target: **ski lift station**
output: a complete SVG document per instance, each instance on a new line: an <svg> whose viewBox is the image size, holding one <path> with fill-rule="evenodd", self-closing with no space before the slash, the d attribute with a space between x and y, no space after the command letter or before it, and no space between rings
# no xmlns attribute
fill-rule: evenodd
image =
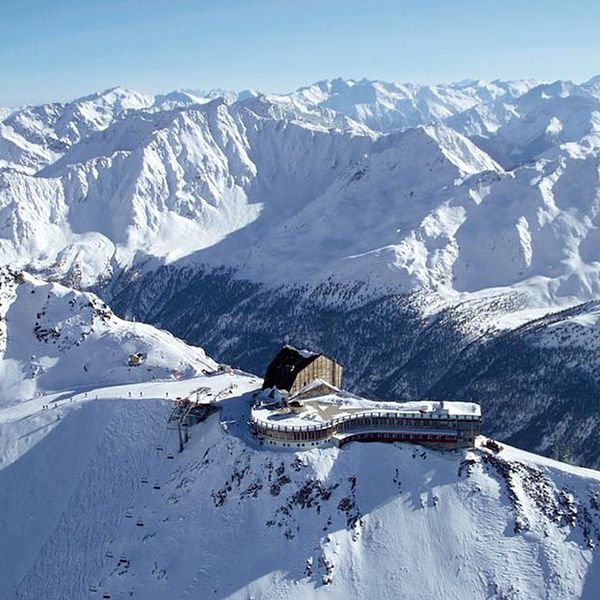
<svg viewBox="0 0 600 600"><path fill-rule="evenodd" d="M342 446L350 441L371 442L407 442L443 449L450 449L473 446L481 430L482 417L480 406L476 403L439 401L385 402L367 400L352 395L341 390L342 365L325 355L285 346L277 355L267 369L262 391L257 396L251 411L250 426L253 433L262 444L296 449L330 445Z"/></svg>

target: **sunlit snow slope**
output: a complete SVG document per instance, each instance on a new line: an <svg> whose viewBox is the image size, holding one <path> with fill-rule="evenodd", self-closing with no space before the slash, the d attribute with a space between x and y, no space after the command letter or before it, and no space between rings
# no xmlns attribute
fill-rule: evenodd
<svg viewBox="0 0 600 600"><path fill-rule="evenodd" d="M593 350L599 346L596 303L600 292L600 85L595 77L588 82L472 81L430 86L365 80L324 80L287 94L176 91L152 97L118 87L68 102L20 108L3 115L0 127L0 261L74 288L94 291L121 316L159 325L221 360L260 372L284 338L333 354L345 365L351 388L386 399L427 397L475 400L485 404L491 433L532 450L552 454L556 446L568 444L574 461L600 466L599 417L600 369Z"/></svg>
<svg viewBox="0 0 600 600"><path fill-rule="evenodd" d="M599 584L600 473L574 468L506 447L497 455L484 450L443 453L409 445L350 444L343 449L274 452L257 447L245 429L251 392L261 381L240 375L222 374L178 382L139 384L89 390L88 397L67 391L0 411L0 530L3 542L0 548L1 598L128 598L158 599L171 598L357 598L373 600L395 597L427 600L455 598L595 600ZM183 395L201 386L230 391L221 396L222 411L191 429L191 439L181 454L177 453L177 432L165 429L170 404L164 398Z"/></svg>
<svg viewBox="0 0 600 600"><path fill-rule="evenodd" d="M189 347L167 332L158 330L146 324L126 322L116 317L108 306L93 294L79 292L54 283L47 283L22 272L3 269L0 273L0 406L11 405L36 395L70 387L86 390L99 385L127 383L158 379L188 377L217 366L200 348ZM136 353L144 354L145 360L140 366L129 366L129 357Z"/></svg>
<svg viewBox="0 0 600 600"><path fill-rule="evenodd" d="M39 280L25 273L3 269L1 284L3 386L0 402L0 599L163 598L362 598L371 600L400 597L428 600L453 598L526 599L595 599L600 584L597 547L600 542L600 474L506 447L499 452L483 449L444 453L410 445L358 444L302 452L265 450L251 437L247 425L253 392L261 387L261 379L237 370L222 370L198 348L194 348L153 327L118 319L98 297ZM208 387L220 410L190 429L190 438L180 454L178 430L166 427L173 400ZM590 312L562 318L563 328L593 317ZM128 357L136 351L147 355L142 366L128 366Z"/></svg>
<svg viewBox="0 0 600 600"><path fill-rule="evenodd" d="M108 284L125 269L154 268L163 263L234 268L240 277L271 284L316 285L333 277L345 282L368 282L373 294L433 290L455 301L457 294L490 293L497 288L517 288L527 293L531 306L569 305L596 297L600 288L597 248L597 217L600 98L595 80L585 83L488 82L470 81L444 86L421 86L370 81L323 81L288 95L232 94L178 92L154 97L117 88L66 103L20 108L4 118L0 132L0 249L4 261L85 287Z"/></svg>

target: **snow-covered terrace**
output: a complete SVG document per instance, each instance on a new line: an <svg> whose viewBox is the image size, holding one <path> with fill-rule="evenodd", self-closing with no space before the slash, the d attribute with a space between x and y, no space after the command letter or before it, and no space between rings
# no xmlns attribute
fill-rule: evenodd
<svg viewBox="0 0 600 600"><path fill-rule="evenodd" d="M392 441L425 444L449 448L472 446L476 436L480 434L481 412L479 405L465 402L450 402L424 401L400 403L396 402L379 402L356 398L342 392L308 399L279 407L257 405L251 409L250 427L259 439L271 445L307 448L335 443L340 446L349 441Z"/></svg>
<svg viewBox="0 0 600 600"><path fill-rule="evenodd" d="M292 412L289 408L275 409L256 407L252 409L252 420L265 426L277 430L319 430L363 417L391 417L413 419L423 419L446 420L450 419L469 420L481 420L481 410L478 404L465 402L414 401L408 402L379 402L338 394L332 394L303 401L301 412Z"/></svg>

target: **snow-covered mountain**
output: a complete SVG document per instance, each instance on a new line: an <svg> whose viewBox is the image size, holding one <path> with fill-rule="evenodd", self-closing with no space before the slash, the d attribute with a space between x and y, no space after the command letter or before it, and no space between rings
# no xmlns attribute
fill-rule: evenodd
<svg viewBox="0 0 600 600"><path fill-rule="evenodd" d="M482 400L494 415L489 431L546 453L556 444L571 443L575 459L600 466L600 445L588 442L589 421L597 413L595 372L582 339L597 344L594 310L600 289L598 225L600 96L597 78L586 83L470 82L433 86L338 80L320 82L288 94L175 92L152 97L117 88L71 102L18 109L3 119L0 131L0 255L5 263L67 285L95 291L121 315L154 323L230 362L261 371L274 349L286 337L340 356L354 389L387 398L427 395ZM554 365L538 374L539 387L500 352L510 344L523 365ZM591 313L574 324L575 335L559 335L553 313L568 314ZM523 396L532 400L521 421L505 422L501 412L521 405ZM552 421L563 418L571 424L570 434L551 429Z"/></svg>
<svg viewBox="0 0 600 600"><path fill-rule="evenodd" d="M299 451L265 449L249 432L250 407L262 380L233 368L222 369L199 348L189 347L168 333L144 324L120 320L99 297L4 268L0 280L0 539L0 599L129 598L211 597L220 598L409 598L571 599L594 600L600 582L598 564L600 537L600 473L479 440L476 449L443 452L408 444L350 443L341 448L326 447ZM174 400L200 391L213 399L219 411L188 429L189 438L180 454L180 432L168 423ZM566 335L593 352L594 334L582 341L575 327L593 328L598 309L554 318L554 337L543 327L546 346L563 346ZM142 355L143 363L132 366L130 359Z"/></svg>
<svg viewBox="0 0 600 600"><path fill-rule="evenodd" d="M17 272L4 268L0 273L0 406L16 404L54 390L69 388L87 390L100 385L131 383L159 379L189 377L205 370L215 370L216 364L199 348L189 347L169 333L157 330L147 324L126 322L117 317L105 303L93 294L79 292L55 283L47 283L22 272ZM141 364L130 365L130 357L137 354L143 355Z"/></svg>
<svg viewBox="0 0 600 600"><path fill-rule="evenodd" d="M597 118L600 101L587 87L563 82L552 84L487 84L470 82L454 87L477 104L453 106L453 115L436 118L437 125L420 126L431 119L419 118L417 127L384 136L351 119L357 114L342 116L304 89L287 97L250 96L229 104L219 99L202 103L188 93L150 98L118 89L81 99L63 107L35 107L16 112L3 122L15 133L20 124L47 162L35 173L23 174L27 160L0 173L2 255L12 264L68 280L78 271L83 287L103 283L144 255L171 263L188 257L193 263L232 267L249 280L280 284L324 281L333 275L399 292L443 288L444 295L512 286L534 289L539 304L563 305L594 298L598 291L598 269L594 250L598 160ZM334 82L315 84L333 95L357 88L378 89L378 82ZM492 111L503 124L472 124L479 111ZM52 154L49 139L59 140L62 152ZM38 125L53 108L45 126Z"/></svg>
<svg viewBox="0 0 600 600"><path fill-rule="evenodd" d="M492 82L469 80L457 83L428 86L408 83L403 84L363 79L358 81L339 79L324 80L298 90L288 96L299 102L306 104L329 108L346 115L378 131L387 131L417 126L433 122L439 122L479 105L499 100L509 102L522 95L538 84L534 80L518 81L496 81Z"/></svg>
<svg viewBox="0 0 600 600"><path fill-rule="evenodd" d="M540 156L555 158L560 154L562 145L572 143L571 153L581 156L580 144L584 146L584 151L597 146L600 99L591 86L578 86L570 82L560 81L550 84L539 85L509 104L501 100L495 101L493 106L479 105L450 119L449 124L469 137L507 167L514 167Z"/></svg>
<svg viewBox="0 0 600 600"><path fill-rule="evenodd" d="M249 376L224 373L174 382L141 383L44 396L0 411L0 550L1 598L145 598L280 598L439 599L454 598L595 600L599 584L600 473L563 464L508 447L498 452L486 449L439 452L408 444L349 444L342 448L273 451L258 446L248 433L247 422L251 393L261 382ZM179 455L177 431L166 429L170 406L165 397L184 396L202 386L221 396L221 412L190 429L191 439Z"/></svg>
<svg viewBox="0 0 600 600"><path fill-rule="evenodd" d="M53 162L69 148L84 139L93 132L101 131L127 112L150 107L153 102L153 98L117 87L66 103L54 103L38 106L29 106L15 111L3 120L0 138L2 140L0 166L6 166L32 173Z"/></svg>

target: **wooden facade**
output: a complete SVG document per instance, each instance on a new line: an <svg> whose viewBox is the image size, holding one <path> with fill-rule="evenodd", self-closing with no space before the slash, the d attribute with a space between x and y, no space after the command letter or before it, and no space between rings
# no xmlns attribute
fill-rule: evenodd
<svg viewBox="0 0 600 600"><path fill-rule="evenodd" d="M339 392L339 388L319 379L318 380L314 380L309 384L290 396L293 399L302 401Z"/></svg>
<svg viewBox="0 0 600 600"><path fill-rule="evenodd" d="M319 379L337 388L341 388L342 374L343 369L341 365L332 359L322 354L298 350L290 346L285 346L276 356L267 369L262 389L275 388L288 391L292 396L314 380Z"/></svg>
<svg viewBox="0 0 600 600"><path fill-rule="evenodd" d="M343 367L333 360L321 354L297 373L295 380L289 391L291 395L295 394L307 385L317 379L319 379L339 389L341 388L342 372Z"/></svg>

